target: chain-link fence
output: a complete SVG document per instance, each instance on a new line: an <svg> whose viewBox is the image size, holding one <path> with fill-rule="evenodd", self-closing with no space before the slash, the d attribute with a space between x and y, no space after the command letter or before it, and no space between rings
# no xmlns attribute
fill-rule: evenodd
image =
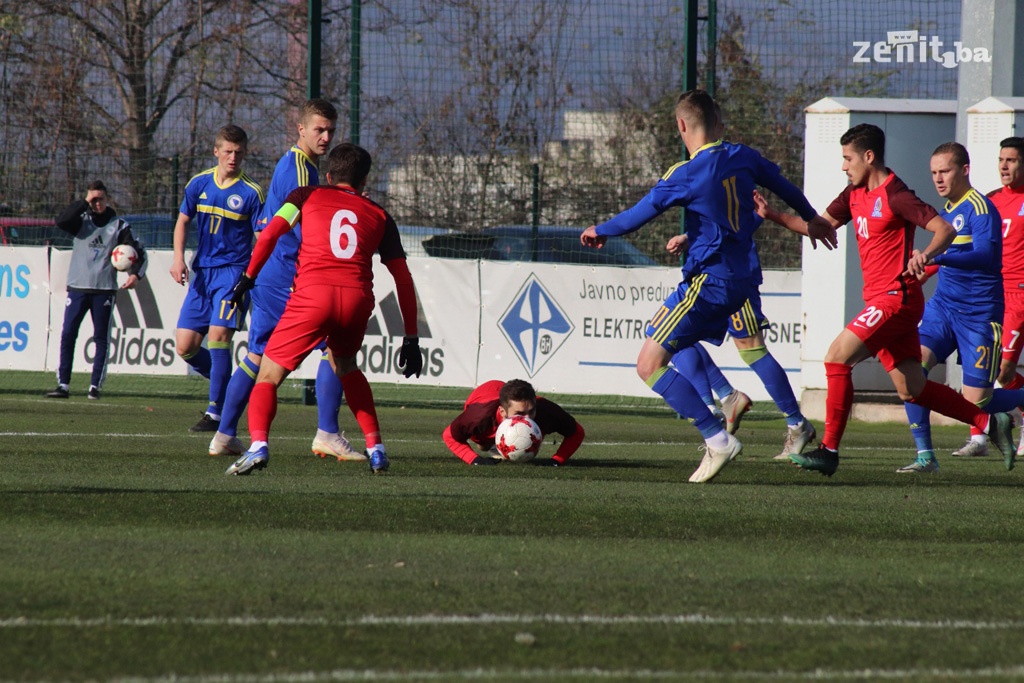
<svg viewBox="0 0 1024 683"><path fill-rule="evenodd" d="M680 157L681 147L670 110L683 84L687 3L664 0L428 0L361 3L359 35L353 36L351 4L323 2L321 88L340 110L339 139L351 137L353 103L359 103L359 141L376 156L371 192L398 220L444 255L572 260L580 252L555 245L561 231L544 228L553 241L542 250L514 245L522 227L474 235L432 237L437 231L478 232L498 226L569 226L577 230L628 208ZM294 109L306 98L308 20L306 0L141 0L135 3L53 0L0 0L0 210L9 242L53 237L45 223L95 177L106 181L119 212L127 214L152 247L168 247L182 187L193 173L213 165L213 132L227 122L239 123L251 134L247 173L266 185L276 160L295 139ZM887 32L916 30L950 44L959 38L961 3L957 0L904 0L850 3L839 0L810 0L764 3L747 0L701 0L698 15L698 85L713 90L724 111L729 138L757 147L799 185L802 174L803 107L828 95L953 99L957 72L932 59L883 63L859 53L858 43L886 41ZM673 212L634 236L620 262L672 262L662 248L667 237L679 229L679 216ZM758 237L765 267L799 268L797 238L767 227ZM361 45L359 79L350 78L353 39Z"/></svg>

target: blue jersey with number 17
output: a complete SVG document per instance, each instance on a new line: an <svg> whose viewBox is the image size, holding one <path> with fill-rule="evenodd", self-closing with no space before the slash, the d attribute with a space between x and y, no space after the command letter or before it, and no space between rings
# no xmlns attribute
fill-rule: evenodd
<svg viewBox="0 0 1024 683"><path fill-rule="evenodd" d="M217 182L216 167L200 173L191 178L184 190L184 197L179 210L190 218L198 233L198 244L192 263L192 268L206 268L236 265L245 266L248 262L252 247L252 239L264 199L263 188L244 173L224 183Z"/></svg>
<svg viewBox="0 0 1024 683"><path fill-rule="evenodd" d="M757 186L765 187L779 196L805 220L810 220L816 213L801 191L783 177L778 167L747 146L719 140L699 148L690 160L674 165L640 203L595 228L598 235L611 236L632 232L673 206L686 207L686 231L690 238L687 260L687 276L705 274L719 280L739 283L753 279L752 265L753 233L761 222L756 217L753 193Z"/></svg>
<svg viewBox="0 0 1024 683"><path fill-rule="evenodd" d="M311 159L297 146L293 146L279 161L273 174L260 222L259 230L265 227L283 205L288 195L296 188L319 185L318 169ZM296 273L296 267L301 238L301 225L297 225L279 239L267 263L260 272L259 285L291 289Z"/></svg>

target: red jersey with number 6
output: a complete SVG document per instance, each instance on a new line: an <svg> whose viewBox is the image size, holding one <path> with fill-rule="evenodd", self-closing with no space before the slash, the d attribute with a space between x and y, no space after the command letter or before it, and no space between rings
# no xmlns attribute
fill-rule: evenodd
<svg viewBox="0 0 1024 683"><path fill-rule="evenodd" d="M335 186L300 187L289 194L279 215L283 215L289 203L301 212L301 238L296 279L296 288L309 284L320 284L367 289L372 289L372 255L379 251L383 262L405 257L396 223L381 206L350 189Z"/></svg>
<svg viewBox="0 0 1024 683"><path fill-rule="evenodd" d="M1004 291L1024 290L1024 185L1016 188L1005 186L998 190L990 192L988 196L996 207L1001 217L1003 242L1002 255L1002 271Z"/></svg>
<svg viewBox="0 0 1024 683"><path fill-rule="evenodd" d="M891 171L882 184L873 190L850 185L828 206L827 213L843 225L852 220L856 234L864 280L863 295L865 301L870 301L878 296L897 291L906 294L915 289L920 289L921 285L914 276L902 276L914 247L915 226L923 226L938 215L934 208L925 203Z"/></svg>

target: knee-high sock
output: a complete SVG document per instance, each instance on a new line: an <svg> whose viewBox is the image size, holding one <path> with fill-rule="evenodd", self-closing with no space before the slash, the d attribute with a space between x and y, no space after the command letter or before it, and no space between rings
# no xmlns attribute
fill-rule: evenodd
<svg viewBox="0 0 1024 683"><path fill-rule="evenodd" d="M248 403L259 369L259 365L246 356L233 373L226 390L220 425L217 431L230 436L236 436L238 422Z"/></svg>
<svg viewBox="0 0 1024 683"><path fill-rule="evenodd" d="M784 369L764 345L750 349L745 349L740 351L741 358L747 363L759 378L790 426L798 425L803 419L799 405Z"/></svg>
<svg viewBox="0 0 1024 683"><path fill-rule="evenodd" d="M356 420L363 432L367 449L371 449L382 442L372 391L364 374L359 370L355 370L343 376L342 380L348 405Z"/></svg>
<svg viewBox="0 0 1024 683"><path fill-rule="evenodd" d="M196 351L189 355L181 355L182 359L198 373L205 378L210 379L211 365L211 356L209 351L204 347L199 347Z"/></svg>
<svg viewBox="0 0 1024 683"><path fill-rule="evenodd" d="M719 399L723 399L734 391L734 388L711 357L709 353L703 344L698 343L693 347L700 356L703 363L705 373L712 388Z"/></svg>
<svg viewBox="0 0 1024 683"><path fill-rule="evenodd" d="M989 415L975 405L964 399L962 395L949 387L926 379L925 386L921 393L911 401L932 410L974 426L983 431L987 429L989 420Z"/></svg>
<svg viewBox="0 0 1024 683"><path fill-rule="evenodd" d="M211 363L210 370L209 405L207 410L211 415L220 416L228 383L231 376L231 342L208 342Z"/></svg>
<svg viewBox="0 0 1024 683"><path fill-rule="evenodd" d="M853 396L852 367L841 363L833 363L825 362L825 368L827 383L825 431L821 442L824 447L833 450L838 451L852 408Z"/></svg>
<svg viewBox="0 0 1024 683"><path fill-rule="evenodd" d="M930 410L924 406L911 402L905 402L904 404L909 426L918 452L927 451L933 451L933 446L930 425ZM924 369L925 377L927 377L928 370Z"/></svg>
<svg viewBox="0 0 1024 683"><path fill-rule="evenodd" d="M703 360L695 345L684 349L673 356L672 362L678 372L689 380L706 406L715 406L715 400Z"/></svg>
<svg viewBox="0 0 1024 683"><path fill-rule="evenodd" d="M249 430L252 441L268 441L271 424L276 416L277 406L277 387L269 382L259 382L254 387L251 394L248 416Z"/></svg>
<svg viewBox="0 0 1024 683"><path fill-rule="evenodd" d="M341 406L343 393L343 387L325 353L318 366L315 389L317 404L318 429L330 433L336 433L340 431L338 419L338 412Z"/></svg>
<svg viewBox="0 0 1024 683"><path fill-rule="evenodd" d="M657 393L662 396L668 405L680 415L691 421L698 429L704 438L708 439L724 431L722 425L706 406L693 386L687 379L671 368L665 367L654 373L647 381L648 385Z"/></svg>

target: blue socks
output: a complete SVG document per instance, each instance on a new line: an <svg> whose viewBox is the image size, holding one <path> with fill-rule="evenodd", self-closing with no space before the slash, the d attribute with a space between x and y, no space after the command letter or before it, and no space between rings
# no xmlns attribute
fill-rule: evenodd
<svg viewBox="0 0 1024 683"><path fill-rule="evenodd" d="M246 356L232 375L226 390L219 431L230 436L237 436L237 426L241 416L247 404L258 374L259 366Z"/></svg>
<svg viewBox="0 0 1024 683"><path fill-rule="evenodd" d="M704 439L709 439L724 430L720 422L708 409L691 383L674 369L666 367L655 373L647 381L648 385L657 393L662 396L668 405L680 415L690 420L697 427Z"/></svg>
<svg viewBox="0 0 1024 683"><path fill-rule="evenodd" d="M318 429L331 433L338 433L340 429L338 418L338 414L342 403L343 387L341 382L332 368L325 354L322 358L318 366L315 389L317 404Z"/></svg>

